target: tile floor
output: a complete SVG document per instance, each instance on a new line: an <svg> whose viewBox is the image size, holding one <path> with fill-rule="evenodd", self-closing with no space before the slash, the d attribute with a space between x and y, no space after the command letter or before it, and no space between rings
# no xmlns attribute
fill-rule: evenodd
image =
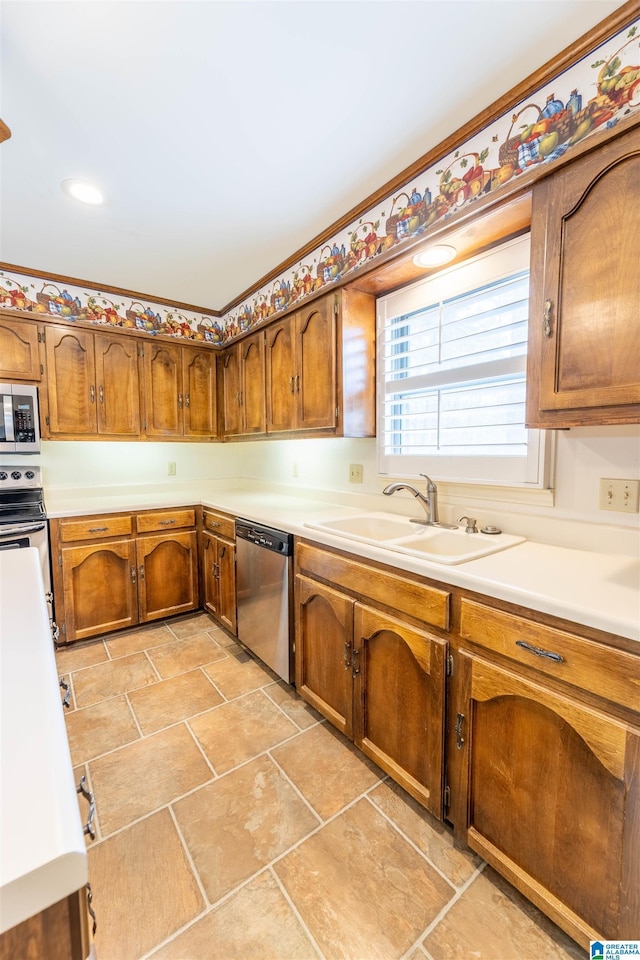
<svg viewBox="0 0 640 960"><path fill-rule="evenodd" d="M96 950L99 960L304 960L308 958L472 960L576 960L585 956L581 949L474 855L454 848L449 830L431 817L262 664L254 660L206 615L202 614L80 644L57 652L59 672L71 677L73 699L66 720L76 780L84 773L96 797L96 840L89 843L89 869L98 921Z"/></svg>

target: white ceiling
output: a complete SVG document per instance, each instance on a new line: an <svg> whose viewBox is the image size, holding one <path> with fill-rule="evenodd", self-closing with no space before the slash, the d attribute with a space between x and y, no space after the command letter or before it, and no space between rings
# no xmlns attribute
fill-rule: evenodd
<svg viewBox="0 0 640 960"><path fill-rule="evenodd" d="M1 0L0 9L1 51L0 115L13 134L0 148L0 257L1 261L220 309L366 197L623 4L612 0L235 0ZM59 183L69 177L86 177L103 188L109 198L103 207L87 207L64 196Z"/></svg>

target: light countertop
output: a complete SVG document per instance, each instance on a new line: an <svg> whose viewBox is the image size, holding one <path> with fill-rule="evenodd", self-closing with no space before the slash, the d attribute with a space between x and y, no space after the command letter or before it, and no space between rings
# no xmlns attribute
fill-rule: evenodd
<svg viewBox="0 0 640 960"><path fill-rule="evenodd" d="M191 481L177 489L91 489L74 491L72 495L44 491L49 517L167 507L196 503L285 530L290 533L447 584L463 588L634 640L640 641L640 556L595 552L541 543L530 540L495 554L456 565L443 564L409 556L363 542L352 541L307 527L304 523L357 514L357 509L288 494L236 489L208 481ZM390 505L386 499L378 510L389 513Z"/></svg>
<svg viewBox="0 0 640 960"><path fill-rule="evenodd" d="M29 548L0 552L0 752L2 760L0 779L0 934L83 887L88 881L87 856L61 702L54 651L37 549Z"/></svg>

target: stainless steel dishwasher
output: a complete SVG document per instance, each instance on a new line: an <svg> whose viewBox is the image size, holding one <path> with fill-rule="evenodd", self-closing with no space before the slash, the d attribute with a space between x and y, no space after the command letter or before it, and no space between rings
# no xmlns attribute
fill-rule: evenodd
<svg viewBox="0 0 640 960"><path fill-rule="evenodd" d="M254 523L240 518L236 522L237 629L239 641L288 683L293 681L293 649L291 603L293 538L290 534Z"/></svg>

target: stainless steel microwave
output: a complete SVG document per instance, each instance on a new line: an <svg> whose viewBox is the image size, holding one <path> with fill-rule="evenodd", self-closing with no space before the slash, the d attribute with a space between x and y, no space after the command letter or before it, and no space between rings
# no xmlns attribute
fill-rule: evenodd
<svg viewBox="0 0 640 960"><path fill-rule="evenodd" d="M20 384L0 383L0 453L11 453L34 454L40 452L40 436L38 406L38 392L35 386Z"/></svg>

